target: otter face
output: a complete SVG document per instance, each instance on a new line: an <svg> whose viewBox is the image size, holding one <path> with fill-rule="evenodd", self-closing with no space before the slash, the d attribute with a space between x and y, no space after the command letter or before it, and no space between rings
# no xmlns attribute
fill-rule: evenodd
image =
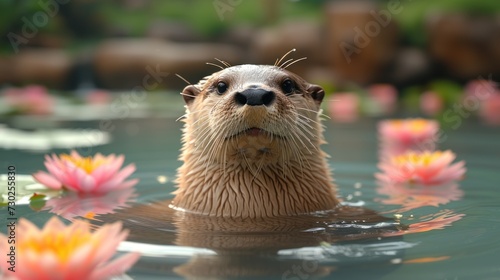
<svg viewBox="0 0 500 280"><path fill-rule="evenodd" d="M182 93L187 106L185 138L185 145L191 145L194 151L198 151L198 155L205 156L204 160L228 164L233 163L262 166L269 164L303 159L305 154L314 154L322 142L322 129L319 119L319 108L325 93L322 88L308 83L295 74L275 66L251 65L241 65L224 69L205 78L196 85L187 86Z"/></svg>

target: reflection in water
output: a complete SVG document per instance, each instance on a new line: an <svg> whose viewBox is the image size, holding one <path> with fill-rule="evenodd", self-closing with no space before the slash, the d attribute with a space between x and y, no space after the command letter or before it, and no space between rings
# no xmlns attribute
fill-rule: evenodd
<svg viewBox="0 0 500 280"><path fill-rule="evenodd" d="M442 186L431 187L427 186L411 185L382 184L376 189L379 194L388 196L388 198L381 199L376 199L376 201L386 205L397 205L402 206L398 209L387 212L390 213L400 213L427 206L440 207L438 206L446 204L452 201L459 201L463 196L463 192L457 184L450 184Z"/></svg>
<svg viewBox="0 0 500 280"><path fill-rule="evenodd" d="M438 257L428 257L413 259L408 260L404 261L405 264L418 263L425 263L442 261L446 260L450 258L450 256L442 256Z"/></svg>
<svg viewBox="0 0 500 280"><path fill-rule="evenodd" d="M120 248L124 251L139 251L144 256L134 269L164 277L167 270L170 276L178 275L188 278L262 278L301 279L326 276L342 277L347 275L351 277L359 271L359 278L370 274L372 279L385 275L404 262L405 250L416 245L403 241L403 235L441 229L461 219L464 215L447 210L421 217L418 222L405 226L399 221L384 217L374 211L357 206L341 206L333 210L306 215L252 219L208 217L174 210L169 207L170 201L162 201L146 204L138 204L113 212L113 204L119 208L123 207L133 194L124 194L109 197L77 197L73 194L47 203L47 208L52 207L52 211L69 218L79 216L90 218L95 214L111 213L92 220L95 226L120 220L130 232L129 238ZM381 203L401 206L398 212L407 211L425 206L438 206L462 197L463 193L456 184L437 188L421 187L381 186L377 192L390 196Z"/></svg>
<svg viewBox="0 0 500 280"><path fill-rule="evenodd" d="M429 231L433 230L442 229L463 218L466 214L458 214L453 211L448 209L444 209L434 214L432 214L421 217L422 222L418 222L410 225L405 233L417 233Z"/></svg>
<svg viewBox="0 0 500 280"><path fill-rule="evenodd" d="M304 274L308 277L342 273L343 265L362 259L374 263L386 263L395 256L403 254L405 249L414 245L402 241L397 233L406 228L396 221L382 216L373 211L361 207L341 206L336 209L307 215L252 219L207 217L173 210L169 207L169 201L162 201L150 204L138 205L119 211L115 214L102 216L93 223L121 221L131 232L127 244L135 248L143 248L143 255L152 257L142 244L149 246L163 246L165 254L172 251L172 255L163 255L162 265L150 260L139 263L135 268L149 270L168 269L186 277L222 278L245 277L284 277L289 280ZM189 258L179 263L171 248L193 248L205 249L191 251Z"/></svg>
<svg viewBox="0 0 500 280"><path fill-rule="evenodd" d="M401 213L427 206L436 207L447 204L452 201L459 201L464 195L458 184L454 183L438 186L408 185L410 184L385 184L380 182L376 192L389 197L384 199L375 199L385 205L399 205L400 208L384 212L385 213ZM411 224L404 230L398 233L389 233L390 236L402 234L424 232L432 230L442 229L463 218L464 214L458 214L451 210L445 209L433 214L420 217L421 221Z"/></svg>
<svg viewBox="0 0 500 280"><path fill-rule="evenodd" d="M91 219L98 215L113 213L117 210L127 207L129 203L133 201L136 196L134 188L130 188L111 192L103 194L82 194L71 192L67 192L62 196L48 200L42 210L46 210L70 220L74 219L77 217L83 217Z"/></svg>

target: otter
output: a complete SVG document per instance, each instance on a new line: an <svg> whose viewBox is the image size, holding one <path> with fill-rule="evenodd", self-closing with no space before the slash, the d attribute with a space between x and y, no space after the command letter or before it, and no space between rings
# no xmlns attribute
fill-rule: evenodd
<svg viewBox="0 0 500 280"><path fill-rule="evenodd" d="M293 278L295 268L303 268L306 263L315 267L306 271L311 278L342 272L342 255L348 256L346 271L351 271L352 252L370 253L357 243L345 249L349 241L376 238L378 242L387 235L393 241L402 225L369 209L339 204L335 191L335 186L326 161L327 156L319 147L324 144L320 105L325 94L321 87L311 84L280 66L240 65L223 69L201 80L198 84L188 86L182 91L186 105L181 158L183 165L178 169L177 188L174 199L138 203L91 221L96 226L119 220L131 232L127 241L136 243L134 248L141 248L143 244L184 246L208 249L216 254L187 250L178 252L190 252L189 260L165 257L159 266L157 261L145 261L138 264L140 271L164 273L171 270L186 278L216 278L269 277ZM309 263L299 254L285 255L282 250L307 248L316 255L320 248L329 260ZM387 263L387 257L394 258L391 254L380 254L381 263ZM339 248L323 246L324 244L342 243ZM339 262L334 267L332 261Z"/></svg>
<svg viewBox="0 0 500 280"><path fill-rule="evenodd" d="M326 92L320 86L308 83L304 79L280 66L246 64L225 67L193 85L186 86L181 93L186 104L186 113L183 118L184 125L180 160L184 162L178 170L176 195L169 206L173 209L215 217L255 218L297 215L332 209L339 205L332 176L326 160L327 154L319 148L325 142L320 118L321 112L320 105Z"/></svg>

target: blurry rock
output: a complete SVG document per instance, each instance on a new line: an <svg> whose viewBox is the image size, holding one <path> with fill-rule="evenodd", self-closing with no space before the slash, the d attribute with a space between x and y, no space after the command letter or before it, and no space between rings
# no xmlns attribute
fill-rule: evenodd
<svg viewBox="0 0 500 280"><path fill-rule="evenodd" d="M29 39L26 43L26 45L21 45L20 48L25 48L23 47L32 48L50 48L54 49L67 47L68 46L68 42L70 41L68 37L63 35L53 35L49 34L39 33L31 39Z"/></svg>
<svg viewBox="0 0 500 280"><path fill-rule="evenodd" d="M387 6L376 6L373 2L359 1L338 1L326 5L327 41L328 59L331 65L336 72L345 79L365 84L374 81L383 75L385 69L391 61L398 46L398 32L394 19L393 21L394 14L401 12L402 7L397 5L393 5L391 0Z"/></svg>
<svg viewBox="0 0 500 280"><path fill-rule="evenodd" d="M177 72L192 83L196 82L206 75L210 74L219 69L206 65L206 62L214 62L215 57L226 61L233 65L238 63L241 56L238 49L227 45L202 43L196 44L186 44L167 42L161 40L145 39L116 39L102 42L96 49L93 59L93 68L100 86L107 88L126 89L130 90L136 87L141 87L147 90L155 90L167 87L174 88L179 88L187 84L174 76Z"/></svg>
<svg viewBox="0 0 500 280"><path fill-rule="evenodd" d="M473 16L462 14L435 14L427 19L427 27L429 34L429 49L433 58L445 66L448 71L454 76L461 79L476 78L480 75L495 74L500 74L500 52L499 48L500 40L500 21L494 17L485 17Z"/></svg>
<svg viewBox="0 0 500 280"><path fill-rule="evenodd" d="M315 67L313 66L308 69L306 73L301 76L307 81L314 84L322 85L339 86L339 87L346 86L342 82L330 68L325 66L319 66ZM326 89L325 87L325 91L329 91Z"/></svg>
<svg viewBox="0 0 500 280"><path fill-rule="evenodd" d="M64 88L68 73L74 63L69 54L62 50L50 49L24 49L17 54L12 56L0 58L0 84L7 83L19 84L32 83L40 84L56 88Z"/></svg>
<svg viewBox="0 0 500 280"><path fill-rule="evenodd" d="M171 41L180 42L192 42L201 41L201 36L195 32L193 28L186 24L181 22L174 21L158 20L159 19L152 21L150 25L146 31L146 36L153 38L164 39Z"/></svg>
<svg viewBox="0 0 500 280"><path fill-rule="evenodd" d="M275 27L260 30L253 39L252 50L255 62L259 64L274 64L276 60L281 58L285 54L292 49L296 49L296 51L288 55L282 62L291 58L298 59L306 56L308 61L296 63L288 69L300 75L304 74L308 67L319 64L324 61L324 43L321 37L321 30L320 26L314 23L302 21L295 21L293 22L286 22Z"/></svg>
<svg viewBox="0 0 500 280"><path fill-rule="evenodd" d="M254 26L246 24L241 24L237 25L233 25L225 32L219 37L219 42L226 43L237 46L245 50L251 50L252 46L251 42L255 39L257 32L257 28Z"/></svg>
<svg viewBox="0 0 500 280"><path fill-rule="evenodd" d="M394 55L394 60L389 70L387 78L395 84L399 86L405 86L415 84L420 84L432 77L433 71L429 56L422 50L415 48L403 48Z"/></svg>

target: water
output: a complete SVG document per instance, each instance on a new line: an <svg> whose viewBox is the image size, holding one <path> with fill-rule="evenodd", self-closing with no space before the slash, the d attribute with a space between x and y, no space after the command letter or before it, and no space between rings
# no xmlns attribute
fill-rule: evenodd
<svg viewBox="0 0 500 280"><path fill-rule="evenodd" d="M365 120L352 124L334 124L327 121L326 136L329 144L323 147L331 156L330 162L345 206L336 210L297 217L283 218L261 221L222 220L196 217L173 211L168 206L168 200L172 198L176 168L181 165L177 159L180 147L180 122L175 122L175 116L182 115L179 110L144 118L113 120L114 129L109 131L112 137L110 144L79 149L81 153L117 153L126 155L126 162L136 163L137 170L133 177L141 179L134 191L126 191L99 198L76 199L70 196L51 199L42 206L28 205L28 198L38 187L29 183L18 192L18 216L27 218L41 226L55 213L70 220L79 217L95 218L94 225L121 219L131 231L130 238L119 247L122 252L140 250L144 256L127 274L134 279L196 278L225 279L309 279L313 278L340 279L500 279L500 214L498 189L500 178L500 130L484 126L468 119L456 130L446 130L447 140L440 144L440 149L450 149L458 155L458 160L466 160L467 178L455 185L431 188L389 188L377 185L373 176L377 161L376 120ZM5 174L9 165L15 165L18 174L29 174L43 168L43 153L36 150L2 150L0 157ZM57 124L63 128L77 128L99 129L98 121L64 121ZM68 152L68 149L52 149L56 153ZM18 181L31 181L18 175ZM6 210L1 208L2 217Z"/></svg>

